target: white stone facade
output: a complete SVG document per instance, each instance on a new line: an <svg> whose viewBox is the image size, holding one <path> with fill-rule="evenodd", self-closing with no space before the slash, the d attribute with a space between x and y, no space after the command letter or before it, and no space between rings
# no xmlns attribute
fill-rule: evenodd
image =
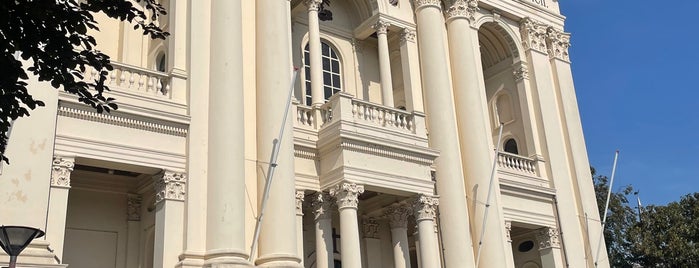
<svg viewBox="0 0 699 268"><path fill-rule="evenodd" d="M100 50L111 55L115 67L107 81L121 108L109 114L98 114L72 96L32 80L30 92L47 104L14 124L7 153L13 165L3 165L0 177L0 225L30 225L46 231L46 237L36 241L19 257L20 267L198 267L333 267L336 263L348 268L409 267L595 267L593 257L601 230L570 67L570 34L564 31L564 19L555 0L331 0L332 20L319 20L321 0L267 0L245 1L213 0L164 0L169 12L159 23L172 34L167 40L150 40L127 26L99 17L101 31L95 33ZM284 117L288 91L293 85L293 97L277 157L277 163L257 247L250 251L274 145ZM295 85L290 84L294 67L300 69ZM597 267L609 267L604 256ZM495 164L494 183L489 182ZM504 137L498 145L500 127Z"/></svg>

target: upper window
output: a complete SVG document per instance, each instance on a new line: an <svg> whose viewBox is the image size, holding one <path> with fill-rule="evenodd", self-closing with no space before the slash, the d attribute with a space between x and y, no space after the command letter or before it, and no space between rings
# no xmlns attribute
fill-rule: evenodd
<svg viewBox="0 0 699 268"><path fill-rule="evenodd" d="M505 142L504 147L504 151L510 153L514 154L518 154L518 149L517 142L513 139L509 139Z"/></svg>
<svg viewBox="0 0 699 268"><path fill-rule="evenodd" d="M325 42L321 42L322 65L323 75L323 80L324 98L326 101L334 94L341 91L341 85L340 62L338 55L334 49ZM304 49L304 61L305 83L305 105L312 105L311 79L310 76L310 60L309 45L307 44Z"/></svg>
<svg viewBox="0 0 699 268"><path fill-rule="evenodd" d="M166 72L167 65L165 53L160 52L156 58L156 62L155 67L157 71L162 72Z"/></svg>

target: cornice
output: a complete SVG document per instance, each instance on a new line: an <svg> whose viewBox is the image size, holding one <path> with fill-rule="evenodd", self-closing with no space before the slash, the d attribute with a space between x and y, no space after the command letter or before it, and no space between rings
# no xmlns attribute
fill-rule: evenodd
<svg viewBox="0 0 699 268"><path fill-rule="evenodd" d="M111 114L89 111L63 106L59 106L58 111L58 115L73 118L90 121L125 127L160 133L176 136L185 137L187 136L187 129L176 127L140 120L122 117Z"/></svg>

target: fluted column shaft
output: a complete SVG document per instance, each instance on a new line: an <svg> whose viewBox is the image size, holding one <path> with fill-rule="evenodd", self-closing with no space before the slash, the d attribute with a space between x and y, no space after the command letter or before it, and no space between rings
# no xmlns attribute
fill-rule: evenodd
<svg viewBox="0 0 699 268"><path fill-rule="evenodd" d="M391 72L389 48L388 43L387 34L389 23L380 19L373 27L376 31L378 42L379 70L381 85L382 104L385 106L394 107L393 88Z"/></svg>
<svg viewBox="0 0 699 268"><path fill-rule="evenodd" d="M352 183L343 182L331 190L331 195L335 197L340 215L341 254L342 266L346 268L362 268L359 234L357 214L358 204L358 196L364 192L364 186Z"/></svg>
<svg viewBox="0 0 699 268"><path fill-rule="evenodd" d="M213 0L211 4L211 15L209 91L208 169L206 172L196 171L199 175L207 174L206 207L206 249L207 259L204 267L215 267L219 265L246 265L248 255L245 248L245 218L240 216L245 214L244 149L245 145L244 134L243 72L242 41L242 16L241 3L235 1ZM190 206L191 210L196 210L197 206Z"/></svg>
<svg viewBox="0 0 699 268"><path fill-rule="evenodd" d="M492 168L493 150L493 143L490 124L488 120L485 88L480 85L484 80L479 70L482 66L479 50L478 35L478 30L471 26L471 21L477 8L477 1L473 0L468 1L458 0L447 10L447 25L453 84L462 159L467 188L467 195L472 198L471 202L472 212L471 223L474 227L473 231L474 247L478 247L477 242L481 237L484 242L481 246L480 267L514 267L513 257L506 254L505 234L502 228L491 228L487 226L504 226L504 219L500 211L499 192L499 183L494 182L492 186L491 199L487 200ZM486 203L490 203L490 210L484 222ZM485 233L481 232L486 229Z"/></svg>
<svg viewBox="0 0 699 268"><path fill-rule="evenodd" d="M464 190L463 174L457 136L457 128L449 74L449 63L447 55L444 32L444 20L440 6L442 1L415 1L416 9L417 26L424 94L428 124L430 146L440 151L440 156L435 160L436 171L438 178L436 184L444 211L449 211L449 217L440 218L441 230L443 235L445 267L471 267L475 265L473 253L472 240L469 230L469 219ZM430 248L422 244L423 249ZM430 231L434 233L432 225Z"/></svg>
<svg viewBox="0 0 699 268"><path fill-rule="evenodd" d="M286 111L288 91L291 85L292 72L291 53L289 1L269 0L256 0L255 4L256 10L256 60L257 104L256 108L257 122L257 154L260 162L270 162L273 149L273 141L278 138L279 131L284 123L286 130L280 140L277 163L272 184L269 189L269 194L260 231L258 252L255 264L262 267L299 267L300 259L298 255L295 214L295 182L293 140L293 122L290 110ZM258 207L261 205L267 178L267 165L258 174ZM284 113L287 113L287 120L283 123Z"/></svg>
<svg viewBox="0 0 699 268"><path fill-rule="evenodd" d="M394 268L410 268L409 243L407 233L407 222L410 211L406 206L397 206L389 209L386 216L389 218L389 225L391 229L391 234L393 251L394 263Z"/></svg>
<svg viewBox="0 0 699 268"><path fill-rule="evenodd" d="M421 195L413 202L414 215L418 226L419 254L419 258L420 268L436 267L440 267L440 262L437 241L437 237L434 230L434 219L436 215L436 208L439 204L439 200L433 197ZM458 267L470 267L472 266L462 266L455 266Z"/></svg>
<svg viewBox="0 0 699 268"><path fill-rule="evenodd" d="M322 0L307 0L306 4L308 8L308 27L309 31L308 35L309 57L311 88L312 105L322 105L325 101L323 86L324 86L323 75L322 59L321 44L318 13ZM305 106L309 104L304 102Z"/></svg>
<svg viewBox="0 0 699 268"><path fill-rule="evenodd" d="M316 268L329 268L334 266L334 258L333 254L334 250L333 245L332 222L332 201L330 196L326 193L318 193L313 196L312 204L315 220L315 233L316 255Z"/></svg>

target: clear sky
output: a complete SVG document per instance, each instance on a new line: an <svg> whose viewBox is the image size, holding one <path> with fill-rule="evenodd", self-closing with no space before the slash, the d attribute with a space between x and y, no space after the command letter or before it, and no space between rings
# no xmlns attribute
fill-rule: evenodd
<svg viewBox="0 0 699 268"><path fill-rule="evenodd" d="M599 0L560 0L561 11L567 17L565 30L572 33L570 53L575 84L590 161L600 174L610 175L615 149L620 150L614 189L631 183L639 191L643 204L663 204L677 200L683 195L699 191L699 67L699 0L661 1Z"/></svg>

